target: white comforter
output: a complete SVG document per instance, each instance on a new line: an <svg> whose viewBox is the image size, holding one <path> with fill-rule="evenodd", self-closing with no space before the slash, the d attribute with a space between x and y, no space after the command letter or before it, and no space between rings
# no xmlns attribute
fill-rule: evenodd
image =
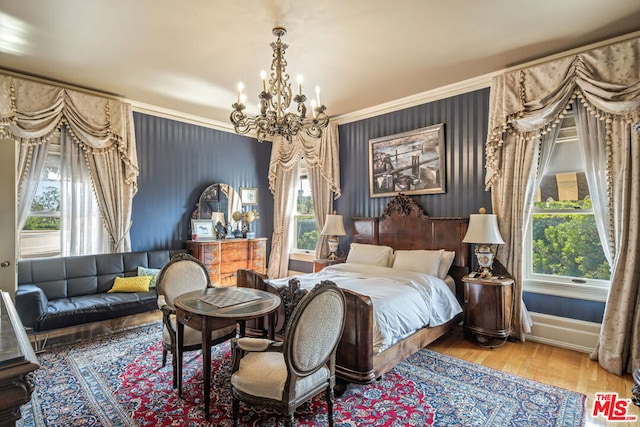
<svg viewBox="0 0 640 427"><path fill-rule="evenodd" d="M445 323L463 311L456 298L444 281L436 277L421 273L369 265L352 263L331 265L316 273L295 276L300 282L302 288L309 290L322 280L331 280L340 287L371 297L374 315L374 352L382 351L404 337L425 326L435 326ZM284 278L269 281L275 286L286 286L290 278Z"/></svg>

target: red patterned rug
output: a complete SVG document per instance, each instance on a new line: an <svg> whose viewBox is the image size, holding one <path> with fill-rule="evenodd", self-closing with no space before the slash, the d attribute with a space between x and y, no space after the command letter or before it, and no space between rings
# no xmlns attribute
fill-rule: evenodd
<svg viewBox="0 0 640 427"><path fill-rule="evenodd" d="M35 389L30 403L22 407L23 418L17 426L231 426L230 355L228 343L212 348L211 421L205 423L202 407L203 401L202 360L198 352L188 353L185 359L183 397L179 398L171 386L171 366L161 367L160 322L151 325L76 345L61 347L39 355L41 367L35 374ZM584 426L586 395L539 383L423 349L390 372L381 380L369 385L350 385L347 391L334 402L336 427L375 426L506 426L520 427L563 426ZM326 406L321 395L297 410L296 419L299 426L327 426ZM283 424L283 419L277 412L241 407L241 426L274 426Z"/></svg>

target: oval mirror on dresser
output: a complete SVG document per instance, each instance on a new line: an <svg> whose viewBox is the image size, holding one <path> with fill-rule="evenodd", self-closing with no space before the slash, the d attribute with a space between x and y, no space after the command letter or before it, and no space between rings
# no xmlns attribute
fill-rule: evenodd
<svg viewBox="0 0 640 427"><path fill-rule="evenodd" d="M232 213L238 211L242 211L242 205L240 196L233 187L223 183L215 183L205 188L199 199L196 215L197 219L211 219L213 213L220 213L224 214L224 220L225 224L231 224L233 230L237 227L236 222L233 218Z"/></svg>

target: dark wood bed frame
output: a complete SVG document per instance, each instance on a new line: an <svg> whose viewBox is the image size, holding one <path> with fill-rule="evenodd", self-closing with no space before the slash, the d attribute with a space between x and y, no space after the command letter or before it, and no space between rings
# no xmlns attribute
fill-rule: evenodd
<svg viewBox="0 0 640 427"><path fill-rule="evenodd" d="M388 204L380 218L366 217L353 217L353 242L389 246L395 250L440 249L455 251L456 255L449 273L454 279L456 284L456 296L462 305L463 286L462 277L469 272L470 263L468 245L462 242L467 229L468 218L428 217L413 199L403 194L398 194ZM443 335L461 321L461 315L442 325L434 327L425 327L376 355L373 351L373 306L369 297L343 289L346 299L347 315L343 335L336 352L336 376L349 382L362 383L369 383L380 377L400 362ZM278 290L269 284L265 276L248 270L238 271L238 286L257 288L280 294L284 299L276 324L276 331L283 329L287 312L303 294L300 290L292 289ZM264 322L260 321L253 325L254 330L263 330Z"/></svg>

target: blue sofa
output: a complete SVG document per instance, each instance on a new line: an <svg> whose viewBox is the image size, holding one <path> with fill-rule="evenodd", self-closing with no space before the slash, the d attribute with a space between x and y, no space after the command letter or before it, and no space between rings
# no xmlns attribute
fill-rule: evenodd
<svg viewBox="0 0 640 427"><path fill-rule="evenodd" d="M176 253L186 252L182 250L155 250L153 251L91 255L41 259L23 260L18 262L18 285L16 293L16 308L24 326L32 332L46 332L51 330L111 319L158 309L155 289L151 289L147 292L119 292L109 293L117 276L122 277L137 276L138 267L161 269Z"/></svg>

